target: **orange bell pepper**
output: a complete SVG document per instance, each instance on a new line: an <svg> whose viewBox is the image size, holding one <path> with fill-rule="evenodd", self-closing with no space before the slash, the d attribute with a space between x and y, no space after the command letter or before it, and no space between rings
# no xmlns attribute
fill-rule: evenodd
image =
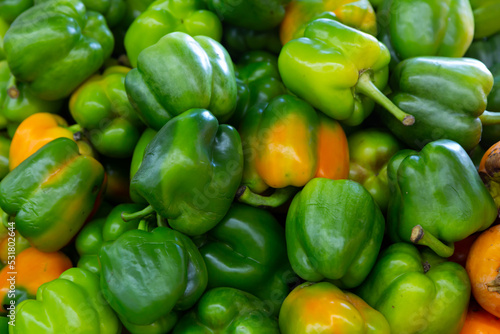
<svg viewBox="0 0 500 334"><path fill-rule="evenodd" d="M24 299L35 298L38 288L43 284L57 278L66 270L73 266L69 258L61 252L45 253L31 247L21 252L15 259L15 263L12 267L9 265L5 266L0 273L0 313L6 313L7 311L3 305L9 305L12 296L10 292L11 282L9 279L15 277L15 287L16 291L14 299L18 305ZM17 274L9 274L12 272Z"/></svg>
<svg viewBox="0 0 500 334"><path fill-rule="evenodd" d="M281 308L279 318L279 325L282 334L307 334L326 333L333 334L356 333L368 333L387 334L391 332L388 322L382 314L371 307L359 297L349 292L344 292L329 282L313 283L307 282L295 288L285 300Z"/></svg>
<svg viewBox="0 0 500 334"><path fill-rule="evenodd" d="M377 32L376 16L372 6L368 0L293 0L286 8L285 16L280 27L280 39L283 45L289 41L296 38L302 37L306 24L312 20L320 17L331 18L335 18L342 23L375 36Z"/></svg>
<svg viewBox="0 0 500 334"><path fill-rule="evenodd" d="M43 146L56 138L64 137L75 140L75 135L80 129L79 125L69 127L65 119L58 115L47 113L37 113L30 116L23 121L16 130L12 140L9 152L9 169L12 170ZM88 155L93 155L90 146L82 139L77 141L81 154Z"/></svg>
<svg viewBox="0 0 500 334"><path fill-rule="evenodd" d="M475 303L474 303L469 306L469 308L465 322L460 334L500 334L500 318L496 317L483 309Z"/></svg>
<svg viewBox="0 0 500 334"><path fill-rule="evenodd" d="M470 249L466 264L466 269L470 279L472 288L472 292L476 300L485 310L500 318L500 225L496 225L481 233Z"/></svg>

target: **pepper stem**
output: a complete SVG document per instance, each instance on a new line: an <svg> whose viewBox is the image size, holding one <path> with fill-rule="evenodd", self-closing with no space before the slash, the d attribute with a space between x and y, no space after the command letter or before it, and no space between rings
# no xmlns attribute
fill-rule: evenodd
<svg viewBox="0 0 500 334"><path fill-rule="evenodd" d="M299 189L295 187L288 187L277 189L275 191L272 195L268 196L259 195L251 191L248 187L243 185L238 190L235 197L240 202L256 207L278 207L283 204L299 191Z"/></svg>
<svg viewBox="0 0 500 334"><path fill-rule="evenodd" d="M406 113L399 108L386 96L379 90L371 80L369 72L366 71L361 74L355 87L361 93L369 97L376 102L382 106L392 114L396 118L400 121L406 126L410 126L414 124L415 120L414 116L410 114Z"/></svg>
<svg viewBox="0 0 500 334"><path fill-rule="evenodd" d="M482 115L478 118L481 120L482 125L493 125L500 124L500 113L498 112L496 112L484 111Z"/></svg>
<svg viewBox="0 0 500 334"><path fill-rule="evenodd" d="M145 219L143 219L139 222L137 230L138 229L139 230L145 231L149 231L149 224L147 220Z"/></svg>
<svg viewBox="0 0 500 334"><path fill-rule="evenodd" d="M157 222L157 226L160 227L166 227L166 226L165 222L164 222L162 217L157 213L156 214Z"/></svg>
<svg viewBox="0 0 500 334"><path fill-rule="evenodd" d="M142 210L133 213L129 213L123 212L122 211L121 218L126 222L136 219L142 219L147 216L155 212L151 205L148 206Z"/></svg>
<svg viewBox="0 0 500 334"><path fill-rule="evenodd" d="M499 273L494 280L486 284L488 291L500 293L500 268L496 271L499 272Z"/></svg>
<svg viewBox="0 0 500 334"><path fill-rule="evenodd" d="M82 128L79 124L76 124L72 125L66 128L74 134L80 132L82 132Z"/></svg>
<svg viewBox="0 0 500 334"><path fill-rule="evenodd" d="M447 245L442 242L437 238L430 233L429 232L425 232L421 225L416 225L412 230L410 240L414 243L420 245L428 246L430 248L439 256L446 258L450 257L454 251L454 245L455 244L451 243Z"/></svg>

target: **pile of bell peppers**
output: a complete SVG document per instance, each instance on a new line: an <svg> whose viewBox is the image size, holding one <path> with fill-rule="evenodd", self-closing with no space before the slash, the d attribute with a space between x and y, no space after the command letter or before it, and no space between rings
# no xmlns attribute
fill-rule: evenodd
<svg viewBox="0 0 500 334"><path fill-rule="evenodd" d="M0 0L0 334L281 334L500 334L500 121L500 0Z"/></svg>

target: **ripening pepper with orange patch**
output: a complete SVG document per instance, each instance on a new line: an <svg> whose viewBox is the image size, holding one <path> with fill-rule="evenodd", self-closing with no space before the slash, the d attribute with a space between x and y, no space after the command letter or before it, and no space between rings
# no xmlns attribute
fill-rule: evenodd
<svg viewBox="0 0 500 334"><path fill-rule="evenodd" d="M355 28L372 35L376 35L377 29L376 16L372 6L368 0L293 0L286 8L285 16L280 27L280 38L282 43L285 44L289 41L303 36L306 25L311 21L318 18L329 18L336 19L346 25Z"/></svg>
<svg viewBox="0 0 500 334"><path fill-rule="evenodd" d="M9 169L12 170L46 144L57 138L65 137L74 141L80 136L76 134L80 128L78 125L69 127L65 119L58 115L47 113L36 113L25 119L17 128L12 139L9 150ZM85 141L78 141L79 150L83 154L92 155L92 150Z"/></svg>
<svg viewBox="0 0 500 334"><path fill-rule="evenodd" d="M26 299L34 299L38 289L42 284L46 283L58 278L63 272L72 267L70 259L64 254L60 252L44 253L32 247L26 249L17 256L15 260L15 270L8 266L4 267L0 273L0 313L7 313L5 305L11 305L11 300L15 300L16 305ZM9 291L13 282L15 282L15 292ZM15 281L8 280L15 276Z"/></svg>
<svg viewBox="0 0 500 334"><path fill-rule="evenodd" d="M98 161L88 155L80 155L78 146L73 140L66 138L57 138L44 146L24 161L0 182L0 206L7 214L15 216L16 228L19 233L29 241L31 245L42 251L49 252L57 251L67 244L77 233L94 208L95 203L103 189L105 178L104 168Z"/></svg>
<svg viewBox="0 0 500 334"><path fill-rule="evenodd" d="M341 334L345 333L356 334L390 334L390 327L384 316L379 312L371 307L359 297L349 292L344 292L334 285L328 282L313 283L307 282L295 288L285 300L281 309L279 320L281 334Z"/></svg>
<svg viewBox="0 0 500 334"><path fill-rule="evenodd" d="M245 159L242 183L246 188L240 199L244 202L255 205L249 192L260 194L269 188L301 187L314 178L318 177L332 179L347 179L349 172L349 154L346 136L339 123L314 110L308 103L296 97L289 95L281 95L271 100L269 104L264 108L262 104L249 110L240 130L242 138Z"/></svg>

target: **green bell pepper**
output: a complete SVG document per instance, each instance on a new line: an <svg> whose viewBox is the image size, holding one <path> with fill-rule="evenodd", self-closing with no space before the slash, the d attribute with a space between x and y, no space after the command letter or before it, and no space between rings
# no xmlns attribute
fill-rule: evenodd
<svg viewBox="0 0 500 334"><path fill-rule="evenodd" d="M470 4L473 11L475 28L474 31L474 38L482 38L490 36L496 33L500 32L500 20L498 19L500 16L500 3L496 0L470 0Z"/></svg>
<svg viewBox="0 0 500 334"><path fill-rule="evenodd" d="M475 40L471 45L467 51L465 57L475 58L482 62L491 70L495 65L500 63L500 33L499 33L488 38L484 38L479 40Z"/></svg>
<svg viewBox="0 0 500 334"><path fill-rule="evenodd" d="M219 124L217 120L209 111L202 109L191 109L169 121L157 134L147 146L142 163L131 181L131 192L145 199L151 205L138 214L123 215L124 219L132 219L145 216L155 211L168 220L170 226L174 229L191 236L203 234L215 226L225 215L229 209L241 181L243 162L240 136L232 126Z"/></svg>
<svg viewBox="0 0 500 334"><path fill-rule="evenodd" d="M130 167L130 181L132 179L139 169L139 168L142 163L146 149L148 145L157 133L158 132L150 128L147 128L142 134L134 149L134 150ZM138 203L148 203L143 198L134 192L129 190L132 201Z"/></svg>
<svg viewBox="0 0 500 334"><path fill-rule="evenodd" d="M285 6L291 0L247 0L243 1L223 0L205 0L210 10L216 13L221 20L235 26L258 31L263 31L271 29L279 25L283 19L285 14Z"/></svg>
<svg viewBox="0 0 500 334"><path fill-rule="evenodd" d="M491 69L491 71L494 77L494 84L492 89L488 97L488 102L487 106L490 112L495 112L500 113L500 62ZM494 144L500 140L500 124L490 124L492 125L483 124L483 131L481 139L481 145L486 149L487 149Z"/></svg>
<svg viewBox="0 0 500 334"><path fill-rule="evenodd" d="M408 150L403 150L394 155L390 162L387 170L391 195L389 201L389 207L387 217L389 235L394 242L404 241L411 242L429 247L440 256L448 258L454 251L453 243L464 239L475 232L485 230L493 223L498 213L493 199L481 180L472 161L462 147L455 142L448 140L438 140L428 144L419 152Z"/></svg>
<svg viewBox="0 0 500 334"><path fill-rule="evenodd" d="M8 215L15 215L16 229L24 237L35 247L42 251L49 252L57 251L67 244L77 233L92 210L96 201L104 186L104 170L101 164L90 156L80 155L78 146L73 140L66 138L58 138L45 145L8 174L0 183L0 206Z"/></svg>
<svg viewBox="0 0 500 334"><path fill-rule="evenodd" d="M62 106L62 100L51 101L47 101L39 98L30 92L28 84L21 82L16 84L15 80L10 71L7 61L0 61L0 128L12 127L16 127L25 119L35 113L43 112L58 113Z"/></svg>
<svg viewBox="0 0 500 334"><path fill-rule="evenodd" d="M16 306L15 326L10 326L9 334L60 334L67 333L84 334L88 333L105 334L121 334L121 324L111 308L104 300L100 291L99 278L87 270L78 268L72 268L62 273L58 279L44 284L38 289L36 300L25 300Z"/></svg>
<svg viewBox="0 0 500 334"><path fill-rule="evenodd" d="M125 0L126 6L126 11L125 16L120 25L126 30L136 18L150 6L155 0Z"/></svg>
<svg viewBox="0 0 500 334"><path fill-rule="evenodd" d="M34 2L33 0L4 0L0 2L0 20L3 20L8 23L12 23L18 16L28 9L33 6Z"/></svg>
<svg viewBox="0 0 500 334"><path fill-rule="evenodd" d="M148 7L130 26L125 36L125 46L129 60L133 67L137 67L137 59L142 50L157 43L162 37L172 32L182 32L194 36L200 35L209 37L219 42L222 35L222 25L218 17L212 12L206 10L206 4L201 0L157 0Z"/></svg>
<svg viewBox="0 0 500 334"><path fill-rule="evenodd" d="M18 82L26 82L31 93L40 98L47 100L56 100L66 97L96 70L100 68L103 63L110 55L113 48L114 39L106 24L104 17L96 12L87 11L83 3L77 0L57 0L43 2L23 12L15 21L5 35L4 40L4 50L12 73Z"/></svg>
<svg viewBox="0 0 500 334"><path fill-rule="evenodd" d="M240 61L236 67L236 76L240 81L242 86L247 87L238 93L238 102L234 113L229 121L230 124L239 128L249 109L258 104L267 103L275 97L286 93L286 90L281 80L277 63L277 57L264 51L253 51L245 54L241 57ZM243 94L247 94L246 98Z"/></svg>
<svg viewBox="0 0 500 334"><path fill-rule="evenodd" d="M205 264L198 250L191 239L176 231L166 227L160 226L149 232L139 229L126 232L113 242L107 243L102 246L99 253L99 258L101 265L101 289L106 299L128 329L134 333L144 333L148 327L158 328L161 324L170 326L159 333L167 333L175 323L176 317L172 310L186 310L193 306L203 293L207 285L207 272Z"/></svg>
<svg viewBox="0 0 500 334"><path fill-rule="evenodd" d="M394 120L392 116L384 110L380 110L381 117L389 129L402 141L413 149L422 148L425 144L438 139L449 139L457 142L467 151L472 150L480 141L482 129L482 124L497 124L500 114L485 112L487 101L487 96L493 86L493 78L491 72L478 60L465 58L459 59L440 57L418 57L403 61L394 69L390 82L392 93L388 96L397 106L415 116L417 122L411 127L404 127Z"/></svg>
<svg viewBox="0 0 500 334"><path fill-rule="evenodd" d="M4 36L6 32L9 28L9 26L1 17L0 19L0 61L4 59L5 59L5 55L3 46L3 42Z"/></svg>
<svg viewBox="0 0 500 334"><path fill-rule="evenodd" d="M488 100L487 109L492 112L500 112L500 32L495 35L484 39L474 41L466 54L467 57L471 57L479 60L485 64L493 74L494 80L493 88L488 96ZM487 149L498 141L500 140L500 125L496 124L483 124L483 130L480 143L483 148Z"/></svg>
<svg viewBox="0 0 500 334"><path fill-rule="evenodd" d="M9 172L9 153L11 141L10 139L2 135L0 135L0 180L4 178Z"/></svg>
<svg viewBox="0 0 500 334"><path fill-rule="evenodd" d="M426 249L420 253L415 246L403 243L397 243L390 246L384 251L367 279L358 290L358 294L371 306L383 314L389 323L392 333L425 334L459 334L465 320L471 289L469 279L464 268L457 263L449 262Z"/></svg>
<svg viewBox="0 0 500 334"><path fill-rule="evenodd" d="M293 198L286 220L286 237L288 256L293 269L302 278L309 281L331 280L336 285L343 288L352 288L358 286L366 278L375 262L382 243L384 231L384 217L368 191L359 184L350 180L333 180L321 178L314 178Z"/></svg>
<svg viewBox="0 0 500 334"><path fill-rule="evenodd" d="M229 25L224 27L223 43L232 57L238 57L250 51L265 51L274 54L279 54L282 47L279 37L279 29L274 29L263 31L257 31Z"/></svg>
<svg viewBox="0 0 500 334"><path fill-rule="evenodd" d="M129 213L134 212L143 208L145 206L138 204L120 204L111 210L110 214L105 218L100 218L93 220L85 225L79 233L75 240L75 246L80 257L77 264L77 267L88 270L93 273L99 275L101 270L98 256L101 248L104 242L116 240L121 235L127 231L137 229L139 225L139 220L132 220L125 223L121 217L122 212Z"/></svg>
<svg viewBox="0 0 500 334"><path fill-rule="evenodd" d="M291 268L286 254L285 231L274 217L268 211L241 204L234 204L221 222L204 236L195 241L199 245L199 250L205 261L208 273L208 289L219 287L230 287L242 290L254 295L270 306L270 310L273 314L277 315L283 301L290 291L288 284L296 281L297 279Z"/></svg>
<svg viewBox="0 0 500 334"><path fill-rule="evenodd" d="M461 57L465 54L474 37L474 16L468 0L446 0L442 1L428 0L384 0L378 10L378 22L380 29L378 39L389 48L393 62L397 63L402 60L413 57L426 56Z"/></svg>
<svg viewBox="0 0 500 334"><path fill-rule="evenodd" d="M84 4L88 11L92 11L97 12L103 15L106 20L107 25L110 29L116 26L122 21L126 11L126 5L124 0L81 0ZM38 4L37 0L34 1Z"/></svg>
<svg viewBox="0 0 500 334"><path fill-rule="evenodd" d="M232 61L223 46L216 41L206 36L197 36L193 37L181 32L173 32L161 38L157 43L141 52L138 61L137 68L130 71L126 78L126 89L130 100L144 122L153 129L158 130L172 118L191 108L207 108L222 122L230 118L236 106L237 90Z"/></svg>
<svg viewBox="0 0 500 334"><path fill-rule="evenodd" d="M357 182L363 185L372 196L380 208L382 212L386 212L389 199L389 190L387 174L387 166L392 156L402 148L398 140L387 131L379 129L367 129L356 132L348 137L348 141L350 164L349 179Z"/></svg>
<svg viewBox="0 0 500 334"><path fill-rule="evenodd" d="M227 287L223 287L213 289L205 293L198 303L196 307L182 318L174 329L173 334L219 333L271 334L279 334L277 319L271 316L265 304L256 297L243 291Z"/></svg>
<svg viewBox="0 0 500 334"><path fill-rule="evenodd" d="M304 37L290 41L283 48L280 54L278 63L283 82L289 90L332 118L351 126L360 124L372 111L374 106L374 101L381 104L387 109L400 121L407 125L413 124L414 120L412 116L407 114L392 104L381 91L386 87L388 76L388 65L390 61L390 57L388 49L374 37L330 19L317 19L308 24L304 33Z"/></svg>
<svg viewBox="0 0 500 334"><path fill-rule="evenodd" d="M125 89L125 78L130 69L122 66L114 66L106 69L102 75L94 75L81 85L71 96L69 107L72 116L79 125L88 132L87 136L98 152L106 156L117 158L128 157L132 155L134 147L139 139L141 128L144 126L129 101Z"/></svg>

